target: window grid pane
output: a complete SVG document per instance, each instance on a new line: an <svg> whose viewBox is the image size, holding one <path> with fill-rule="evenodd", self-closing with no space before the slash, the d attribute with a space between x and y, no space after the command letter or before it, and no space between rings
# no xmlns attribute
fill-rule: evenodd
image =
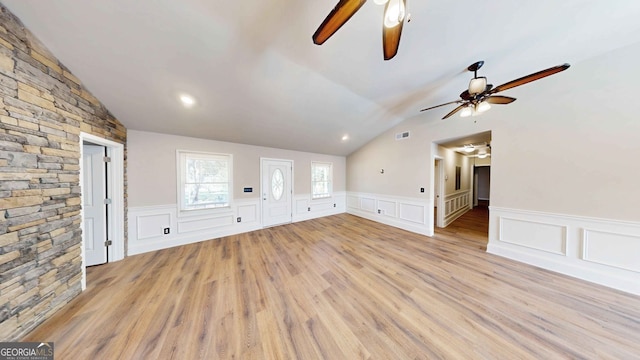
<svg viewBox="0 0 640 360"><path fill-rule="evenodd" d="M182 192L182 210L204 209L209 208L225 207L229 206L230 190L230 159L224 156L200 154L192 154L184 153L183 158L182 169L184 177L181 184Z"/></svg>
<svg viewBox="0 0 640 360"><path fill-rule="evenodd" d="M321 163L312 163L312 172L311 176L312 180L312 199L331 197L331 164Z"/></svg>

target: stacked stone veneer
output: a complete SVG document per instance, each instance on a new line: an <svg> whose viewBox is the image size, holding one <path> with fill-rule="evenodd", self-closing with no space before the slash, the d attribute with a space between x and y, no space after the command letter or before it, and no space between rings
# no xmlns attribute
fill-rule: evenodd
<svg viewBox="0 0 640 360"><path fill-rule="evenodd" d="M81 205L79 177L80 133L85 132L124 144L126 140L126 129L106 109L21 23L13 14L0 3L0 283L0 341L18 340L81 292Z"/></svg>

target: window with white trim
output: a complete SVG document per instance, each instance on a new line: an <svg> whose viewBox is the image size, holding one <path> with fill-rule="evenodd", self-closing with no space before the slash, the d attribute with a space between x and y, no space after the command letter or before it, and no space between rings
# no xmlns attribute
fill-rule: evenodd
<svg viewBox="0 0 640 360"><path fill-rule="evenodd" d="M178 192L179 205L180 211L200 210L204 209L229 207L232 195L232 156L229 154L219 154L183 151L178 150L178 167L179 171Z"/></svg>
<svg viewBox="0 0 640 360"><path fill-rule="evenodd" d="M318 162L311 162L311 173L312 199L328 198L332 196L332 163Z"/></svg>

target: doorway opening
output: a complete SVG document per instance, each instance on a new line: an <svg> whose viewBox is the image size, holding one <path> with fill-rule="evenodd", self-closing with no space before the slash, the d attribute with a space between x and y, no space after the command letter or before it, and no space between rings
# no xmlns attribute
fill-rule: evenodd
<svg viewBox="0 0 640 360"><path fill-rule="evenodd" d="M107 150L105 146L94 144L85 140L82 147L83 151L83 160L82 165L83 177L83 181L81 185L83 192L83 200L82 205L84 216L83 218L85 246L85 266L91 266L100 265L108 262L108 251L110 232L108 212L110 206L108 173L110 172L109 163L110 159L107 154Z"/></svg>
<svg viewBox="0 0 640 360"><path fill-rule="evenodd" d="M444 227L444 216L445 212L444 203L444 198L443 194L444 188L445 175L444 158L438 155L434 156L434 176L433 180L434 188L434 228L439 227Z"/></svg>
<svg viewBox="0 0 640 360"><path fill-rule="evenodd" d="M89 134L81 133L80 138L81 145L79 167L80 167L81 219L82 241L81 245L82 257L82 290L86 289L86 267L92 265L120 260L124 259L125 250L124 223L125 206L124 191L124 145Z"/></svg>
<svg viewBox="0 0 640 360"><path fill-rule="evenodd" d="M476 165L474 163L474 197L473 206L476 207L488 208L490 204L490 186L491 168L490 164Z"/></svg>
<svg viewBox="0 0 640 360"><path fill-rule="evenodd" d="M488 239L489 209L491 182L491 131L466 136L434 142L434 177L432 183L434 187L434 211L435 233L445 233L465 238L471 243L481 244L485 250Z"/></svg>

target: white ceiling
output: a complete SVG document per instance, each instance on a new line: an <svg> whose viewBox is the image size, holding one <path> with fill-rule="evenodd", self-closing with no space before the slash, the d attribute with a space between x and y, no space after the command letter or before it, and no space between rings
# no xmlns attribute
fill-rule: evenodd
<svg viewBox="0 0 640 360"><path fill-rule="evenodd" d="M476 60L486 60L480 72L495 86L536 71L566 62L573 64L640 40L640 0L555 0L521 1L506 0L406 1L413 20L404 26L398 55L390 61L383 61L381 33L383 7L367 2L353 18L322 46L314 45L310 37L338 0L246 0L242 1L200 0L120 0L98 1L76 0L3 0L4 4L87 86L127 128L327 154L347 155L404 119L420 115L427 121L439 119L453 107L445 107L420 114L418 109L457 99L471 77L464 69ZM179 92L191 93L199 102L195 108L185 109L176 101ZM561 74L540 81L564 81ZM340 140L345 133L351 137L348 141Z"/></svg>

